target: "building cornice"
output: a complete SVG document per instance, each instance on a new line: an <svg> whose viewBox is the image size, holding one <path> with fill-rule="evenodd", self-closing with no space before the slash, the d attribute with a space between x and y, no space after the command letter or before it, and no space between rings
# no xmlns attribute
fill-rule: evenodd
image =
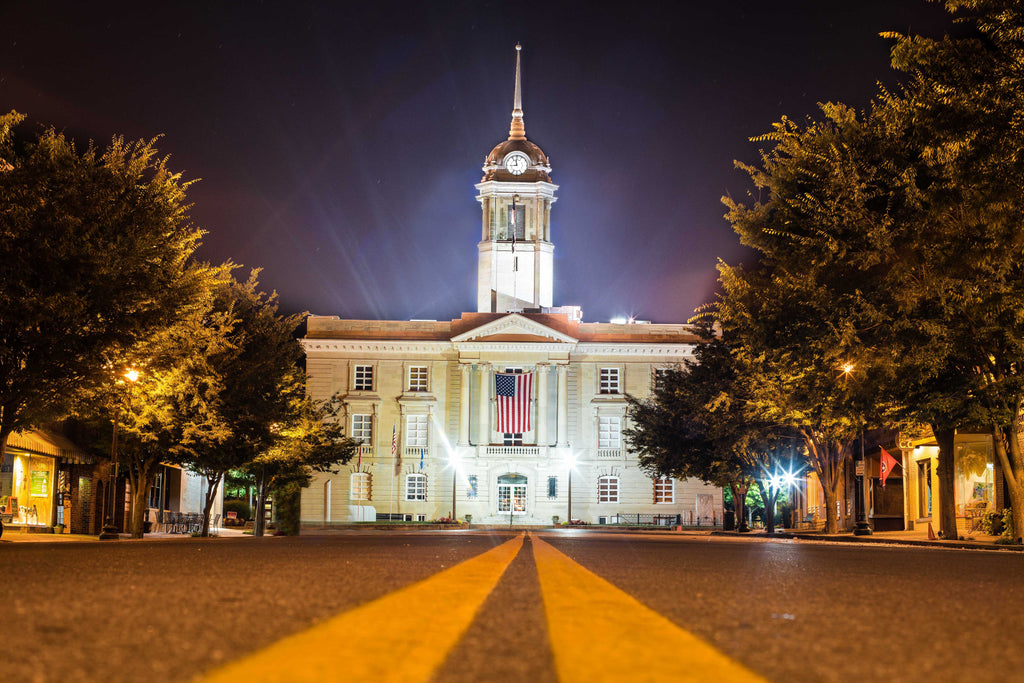
<svg viewBox="0 0 1024 683"><path fill-rule="evenodd" d="M471 341L454 343L454 348L460 352L553 352L562 354L569 353L575 348L575 344L554 342L520 342Z"/></svg>
<svg viewBox="0 0 1024 683"><path fill-rule="evenodd" d="M634 343L594 342L578 342L574 351L578 355L611 355L673 358L685 358L692 357L694 349L694 344Z"/></svg>
<svg viewBox="0 0 1024 683"><path fill-rule="evenodd" d="M321 353L367 353L400 355L405 354L439 354L451 351L453 347L451 343L447 341L383 340L357 340L315 339L305 338L300 341L306 356Z"/></svg>

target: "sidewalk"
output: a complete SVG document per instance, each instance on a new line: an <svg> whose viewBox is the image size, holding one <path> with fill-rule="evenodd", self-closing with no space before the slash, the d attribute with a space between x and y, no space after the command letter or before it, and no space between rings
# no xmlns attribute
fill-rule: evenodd
<svg viewBox="0 0 1024 683"><path fill-rule="evenodd" d="M1024 545L1000 545L995 542L1001 537L977 533L971 535L962 540L929 540L927 529L920 530L875 532L865 536L856 536L850 531L834 534L827 534L823 532L789 530L783 529L775 533L771 538L791 539L812 541L866 543L923 546L968 549L979 549L1018 552L1024 551ZM762 530L747 533L716 531L712 535L726 535L731 536L769 538Z"/></svg>
<svg viewBox="0 0 1024 683"><path fill-rule="evenodd" d="M0 540L0 545L11 542L24 543L102 542L96 535L31 533L23 531L14 531L5 529ZM160 532L146 533L143 539L132 539L129 534L120 534L119 540L177 540L193 538L188 534L175 534ZM244 534L242 529L230 528L211 529L211 534L216 534L215 538L235 538L252 535ZM112 540L103 542L115 542Z"/></svg>

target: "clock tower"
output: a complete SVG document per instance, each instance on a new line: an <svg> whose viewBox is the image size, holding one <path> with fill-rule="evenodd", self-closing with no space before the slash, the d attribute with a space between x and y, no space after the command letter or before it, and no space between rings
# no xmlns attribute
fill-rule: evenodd
<svg viewBox="0 0 1024 683"><path fill-rule="evenodd" d="M542 150L526 138L521 97L520 62L521 47L517 45L514 101L509 137L492 149L484 161L482 181L475 186L482 209L482 237L478 247L478 312L521 312L527 309L551 308L553 299L553 245L550 240L550 213L558 187L550 181L550 161Z"/></svg>

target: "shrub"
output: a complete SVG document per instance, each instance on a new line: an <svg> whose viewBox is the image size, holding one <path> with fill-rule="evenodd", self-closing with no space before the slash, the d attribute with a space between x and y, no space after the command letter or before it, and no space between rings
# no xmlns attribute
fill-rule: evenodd
<svg viewBox="0 0 1024 683"><path fill-rule="evenodd" d="M1003 532L1004 526L1004 513L992 511L986 512L982 518L980 525L980 529L985 533L989 535L999 535Z"/></svg>
<svg viewBox="0 0 1024 683"><path fill-rule="evenodd" d="M251 508L247 501L243 500L224 500L223 509L226 517L228 512L236 512L238 519L244 520L248 520L252 518L252 513Z"/></svg>
<svg viewBox="0 0 1024 683"><path fill-rule="evenodd" d="M291 482L276 489L273 494L277 508L276 513L280 534L274 535L299 535L300 503L300 487L298 483Z"/></svg>

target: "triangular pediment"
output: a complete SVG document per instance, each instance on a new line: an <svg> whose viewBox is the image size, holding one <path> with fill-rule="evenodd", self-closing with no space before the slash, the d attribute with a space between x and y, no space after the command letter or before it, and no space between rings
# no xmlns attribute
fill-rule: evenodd
<svg viewBox="0 0 1024 683"><path fill-rule="evenodd" d="M489 341L502 342L514 341L519 342L558 343L575 344L578 340L554 329L516 313L512 313L503 317L489 322L467 331L450 339L454 343L471 341L478 342L485 342Z"/></svg>

